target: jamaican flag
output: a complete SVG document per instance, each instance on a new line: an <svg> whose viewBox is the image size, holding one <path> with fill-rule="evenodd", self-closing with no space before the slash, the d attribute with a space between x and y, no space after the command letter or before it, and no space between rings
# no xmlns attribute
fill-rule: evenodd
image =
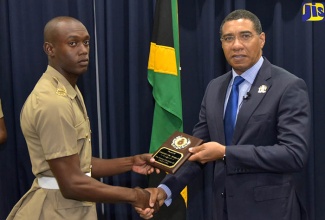
<svg viewBox="0 0 325 220"><path fill-rule="evenodd" d="M178 15L177 0L157 0L155 9L154 24L148 64L148 80L152 87L152 91L155 102L150 149L151 154L157 150L168 137L176 130L183 131L182 107L181 90L179 42ZM158 213L154 214L154 219L179 220L186 219L186 206L187 194L185 188L180 196L173 199L172 204L167 208L164 204ZM154 174L150 175L149 180L149 186L156 188L165 175L162 171L160 175Z"/></svg>

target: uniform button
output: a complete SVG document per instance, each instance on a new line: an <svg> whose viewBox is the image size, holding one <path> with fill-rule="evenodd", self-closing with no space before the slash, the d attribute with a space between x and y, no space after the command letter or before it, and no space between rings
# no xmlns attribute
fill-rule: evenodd
<svg viewBox="0 0 325 220"><path fill-rule="evenodd" d="M221 198L224 198L225 197L224 193L221 193Z"/></svg>

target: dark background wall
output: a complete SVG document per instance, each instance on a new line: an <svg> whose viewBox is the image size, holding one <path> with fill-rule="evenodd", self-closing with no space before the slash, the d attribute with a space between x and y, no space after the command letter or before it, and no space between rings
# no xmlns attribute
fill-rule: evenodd
<svg viewBox="0 0 325 220"><path fill-rule="evenodd" d="M91 36L91 62L88 72L81 77L78 84L83 93L92 124L93 138L93 152L95 156L110 158L132 155L149 151L153 107L154 101L151 94L151 88L147 80L147 63L154 11L154 0L27 0L0 0L0 95L9 136L7 143L0 147L0 172L2 177L0 181L0 219L5 219L12 207L29 188L34 178L31 172L31 167L26 144L21 132L19 122L19 113L26 98L45 69L47 64L46 57L42 49L43 37L43 28L47 21L55 16L66 15L76 17L84 23ZM180 50L182 73L182 83L184 131L190 134L197 119L201 101L206 85L211 79L224 73L230 69L224 58L219 39L219 27L223 18L234 9L244 8L253 12L260 18L266 37L266 44L264 48L264 56L273 63L284 68L305 80L308 86L313 113L313 131L308 165L302 174L296 174L311 219L325 219L325 189L325 164L322 160L325 156L325 142L323 136L325 129L324 117L325 102L322 96L325 92L324 57L325 22L302 22L302 1L270 0L265 1L255 0L179 0ZM139 219L130 205L122 204L114 205L98 204L99 216L105 219ZM132 187L137 186L146 187L148 178L135 174L128 173L119 176L104 179L105 183Z"/></svg>

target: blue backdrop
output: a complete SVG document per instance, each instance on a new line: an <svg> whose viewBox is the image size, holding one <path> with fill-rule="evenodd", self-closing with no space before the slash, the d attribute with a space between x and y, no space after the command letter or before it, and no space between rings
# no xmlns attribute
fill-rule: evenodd
<svg viewBox="0 0 325 220"><path fill-rule="evenodd" d="M149 151L153 107L154 101L151 94L151 88L147 80L147 65L154 10L154 0L27 0L0 0L0 92L8 133L8 142L0 147L0 172L2 177L0 181L0 219L5 219L12 207L29 188L33 179L27 148L19 126L19 113L26 98L47 66L47 59L42 49L43 39L43 28L47 21L56 16L65 15L76 17L84 23L91 36L91 63L88 72L80 78L78 85L83 93L90 118L93 134L93 155L108 158L122 157ZM325 129L325 100L322 96L325 92L324 56L325 22L302 22L302 1L272 0L265 1L255 0L179 0L180 50L182 73L183 115L185 132L190 133L197 120L201 101L206 85L211 79L224 73L230 69L224 58L219 39L219 27L223 18L234 9L244 8L253 12L260 18L266 37L266 44L264 48L264 56L273 63L284 68L305 80L308 86L313 112L313 127L311 147L308 165L302 174L296 174L311 219L325 219L325 162L325 142L323 136ZM98 204L99 219L139 219L129 204L107 205ZM131 187L138 186L147 187L147 178L136 174L129 173L104 179L105 183ZM198 201L191 201L189 205L189 219L200 219L208 204ZM189 188L190 198L195 186L205 187L202 178L198 177Z"/></svg>

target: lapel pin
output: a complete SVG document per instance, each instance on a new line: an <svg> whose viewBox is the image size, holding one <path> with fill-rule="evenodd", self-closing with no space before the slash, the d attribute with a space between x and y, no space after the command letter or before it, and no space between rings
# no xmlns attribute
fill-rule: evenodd
<svg viewBox="0 0 325 220"><path fill-rule="evenodd" d="M261 85L258 90L258 93L266 93L267 87L266 85Z"/></svg>

